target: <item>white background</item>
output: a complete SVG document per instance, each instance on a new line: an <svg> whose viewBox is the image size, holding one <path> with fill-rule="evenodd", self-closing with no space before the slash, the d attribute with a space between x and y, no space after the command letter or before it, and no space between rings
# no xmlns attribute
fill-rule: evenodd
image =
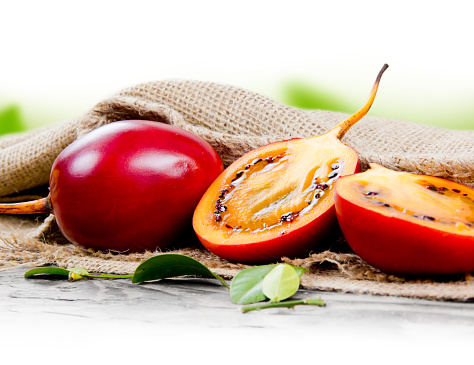
<svg viewBox="0 0 474 365"><path fill-rule="evenodd" d="M140 1L91 1L71 2L46 0L37 2L3 1L0 10L1 55L0 60L0 109L12 103L19 104L29 125L54 122L78 116L103 99L124 88L140 82L173 78L217 81L247 88L278 99L284 80L295 78L315 84L357 108L364 101L377 72L385 62L390 64L371 114L432 124L456 127L461 119L474 113L471 101L474 94L474 64L472 11L469 1L295 1Z"/></svg>

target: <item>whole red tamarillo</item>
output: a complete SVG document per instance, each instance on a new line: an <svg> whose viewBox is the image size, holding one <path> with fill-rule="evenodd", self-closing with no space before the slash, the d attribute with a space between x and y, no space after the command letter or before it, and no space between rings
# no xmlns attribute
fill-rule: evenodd
<svg viewBox="0 0 474 365"><path fill-rule="evenodd" d="M166 248L191 227L193 212L201 197L213 181L223 170L222 161L213 148L200 137L176 127L157 122L138 120L130 120L110 123L94 130L75 141L62 151L53 164L50 177L50 194L46 198L31 202L0 205L0 213L23 214L53 212L61 232L71 242L84 247L102 250L136 252Z"/></svg>

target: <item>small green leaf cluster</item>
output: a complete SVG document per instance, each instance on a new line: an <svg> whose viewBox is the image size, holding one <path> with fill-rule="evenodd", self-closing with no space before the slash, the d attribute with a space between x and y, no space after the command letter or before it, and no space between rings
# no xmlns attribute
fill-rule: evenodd
<svg viewBox="0 0 474 365"><path fill-rule="evenodd" d="M304 300L281 302L294 295L299 288L300 283L299 278L307 269L284 264L258 266L243 270L236 275L229 286L223 278L213 272L200 262L188 256L179 254L162 254L148 259L139 264L133 275L91 274L82 268L76 268L68 269L56 267L41 267L30 270L24 274L25 278L44 276L53 276L66 277L71 281L86 279L100 278L104 279L131 278L133 283L139 283L175 277L190 276L195 276L213 278L218 280L230 290L231 300L237 304L250 304L269 299L269 303L255 307L247 307L242 310L245 312L256 309L275 307L286 307L290 308L300 304L306 304L323 306L324 302L316 299L310 300Z"/></svg>
<svg viewBox="0 0 474 365"><path fill-rule="evenodd" d="M305 304L323 306L326 304L321 300L317 299L305 300L299 300L283 302L282 301L291 297L298 291L300 284L300 278L302 274L308 270L300 267L296 267L286 264L277 264L275 265L267 265L254 267L243 270L236 275L232 281L230 289L231 300L237 304L251 304L267 300L269 300L269 303L253 306L244 307L241 311L246 312L253 310L268 308L281 307L293 308L296 305Z"/></svg>

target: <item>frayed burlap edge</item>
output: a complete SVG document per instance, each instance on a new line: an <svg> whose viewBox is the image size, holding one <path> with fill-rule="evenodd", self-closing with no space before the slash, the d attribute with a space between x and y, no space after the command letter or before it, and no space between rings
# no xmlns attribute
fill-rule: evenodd
<svg viewBox="0 0 474 365"><path fill-rule="evenodd" d="M430 279L413 280L383 273L364 262L360 257L352 253L346 253L326 251L321 253L315 253L307 257L298 259L282 258L282 262L306 268L310 270L301 277L301 288L313 290L402 297L434 300L469 301L474 300L474 280L470 275L450 281L437 281ZM108 253L84 249L69 243L49 243L37 236L37 232L46 232L43 228L39 231L36 225L26 221L27 227L2 232L0 240L0 272L24 266L25 271L30 268L47 265L53 265L64 268L82 267L91 273L132 274L139 264L150 257L164 253L160 251L130 254ZM201 262L214 272L229 280L242 270L251 266L229 262L216 256L200 246L167 250L166 253L177 253L189 256Z"/></svg>

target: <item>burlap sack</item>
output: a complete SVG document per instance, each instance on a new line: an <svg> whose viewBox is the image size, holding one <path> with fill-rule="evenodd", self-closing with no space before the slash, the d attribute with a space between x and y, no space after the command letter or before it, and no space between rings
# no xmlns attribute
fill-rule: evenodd
<svg viewBox="0 0 474 365"><path fill-rule="evenodd" d="M318 110L306 111L286 106L258 94L235 87L206 82L188 81L163 81L134 86L98 104L90 111L79 118L26 133L0 138L0 195L5 200L24 199L23 195L38 192L44 195L47 191L34 189L47 185L51 166L57 155L69 144L86 133L104 124L125 119L148 119L171 124L200 135L213 146L227 165L249 150L277 140L318 135L330 129L348 116L344 114ZM351 129L343 140L359 153L363 169L372 161L393 169L444 177L474 186L474 131L456 131L424 126L413 123L366 116ZM469 276L441 281L432 279L416 280L385 275L365 263L340 240L334 251L316 253L309 257L295 260L281 259L311 269L302 279L303 288L332 290L437 299L465 300L474 298L474 282ZM0 218L0 267L4 270L20 265L29 266L51 264L67 267L79 266L93 272L131 273L141 261L157 253L126 255L109 254L81 249L66 242L54 223L54 216L22 217L5 216ZM174 251L185 253L200 260L219 274L231 279L244 266L227 262L216 257L201 247L197 246Z"/></svg>

